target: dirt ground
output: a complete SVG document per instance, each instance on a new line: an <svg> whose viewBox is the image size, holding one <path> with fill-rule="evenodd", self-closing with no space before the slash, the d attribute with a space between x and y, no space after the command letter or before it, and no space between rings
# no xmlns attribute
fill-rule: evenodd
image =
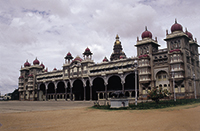
<svg viewBox="0 0 200 131"><path fill-rule="evenodd" d="M200 104L194 104L196 105L191 105L172 108L161 109L155 110L143 110L115 111L99 110L93 109L86 107L81 107L71 108L59 110L43 110L15 112L0 112L0 131L52 131L99 131L110 131L114 130L129 131L135 131L133 130L141 131L145 130L160 131L200 131Z"/></svg>

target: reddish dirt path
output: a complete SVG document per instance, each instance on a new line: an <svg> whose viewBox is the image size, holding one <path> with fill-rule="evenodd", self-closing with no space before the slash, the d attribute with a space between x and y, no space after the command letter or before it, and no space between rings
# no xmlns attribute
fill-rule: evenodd
<svg viewBox="0 0 200 131"><path fill-rule="evenodd" d="M47 111L43 111L11 113L0 113L0 123L3 125L0 127L0 131L45 131L49 130L56 131L54 130L63 131L108 131L112 130L131 131L137 130L138 131L148 130L159 131L200 131L200 104L194 106L189 106L163 109L155 110L143 110L137 111L139 110L123 111L112 111L89 109L84 107L78 108L61 110Z"/></svg>

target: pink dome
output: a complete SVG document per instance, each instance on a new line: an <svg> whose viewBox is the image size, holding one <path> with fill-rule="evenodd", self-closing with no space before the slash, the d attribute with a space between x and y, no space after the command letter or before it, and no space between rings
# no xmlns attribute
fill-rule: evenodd
<svg viewBox="0 0 200 131"><path fill-rule="evenodd" d="M45 66L43 64L42 62L40 66L44 67L43 68L44 70Z"/></svg>
<svg viewBox="0 0 200 131"><path fill-rule="evenodd" d="M28 77L33 77L33 75L31 74L29 74Z"/></svg>
<svg viewBox="0 0 200 131"><path fill-rule="evenodd" d="M108 62L108 59L105 57L103 60L103 62Z"/></svg>
<svg viewBox="0 0 200 131"><path fill-rule="evenodd" d="M53 71L54 69L54 71L58 69L54 68Z"/></svg>
<svg viewBox="0 0 200 131"><path fill-rule="evenodd" d="M152 38L152 33L146 29L148 28L146 27L145 26L145 31L143 32L141 36L143 38L141 39L148 38Z"/></svg>
<svg viewBox="0 0 200 131"><path fill-rule="evenodd" d="M76 61L80 61L80 62L84 59L81 59L78 55L72 62Z"/></svg>
<svg viewBox="0 0 200 131"><path fill-rule="evenodd" d="M90 51L90 49L88 47L84 50L86 51Z"/></svg>
<svg viewBox="0 0 200 131"><path fill-rule="evenodd" d="M28 63L28 59L24 64L24 67L28 67L31 66L29 62Z"/></svg>
<svg viewBox="0 0 200 131"><path fill-rule="evenodd" d="M69 52L68 51L67 56L71 56L71 53Z"/></svg>
<svg viewBox="0 0 200 131"><path fill-rule="evenodd" d="M37 58L33 61L33 65L39 65L40 62L37 60Z"/></svg>
<svg viewBox="0 0 200 131"><path fill-rule="evenodd" d="M20 75L19 79L23 79L25 77L21 76Z"/></svg>
<svg viewBox="0 0 200 131"><path fill-rule="evenodd" d="M175 21L175 25L174 23L171 27L171 32L178 31L184 31L182 29L182 25L178 24L176 20Z"/></svg>
<svg viewBox="0 0 200 131"><path fill-rule="evenodd" d="M121 59L125 58L121 55L120 58Z"/></svg>
<svg viewBox="0 0 200 131"><path fill-rule="evenodd" d="M186 36L187 34L189 38L192 39L193 39L193 35L189 32L186 30Z"/></svg>

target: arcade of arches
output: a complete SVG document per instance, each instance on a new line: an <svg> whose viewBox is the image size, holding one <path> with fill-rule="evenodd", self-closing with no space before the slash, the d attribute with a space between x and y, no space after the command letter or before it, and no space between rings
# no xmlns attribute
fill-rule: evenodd
<svg viewBox="0 0 200 131"><path fill-rule="evenodd" d="M86 79L88 80L81 79L77 79L73 81L62 81L42 83L39 84L38 99L38 100L42 101L43 100L107 100L111 98L113 93L116 91L122 91L125 95L126 97L131 98L135 98L135 74L133 73L129 73L131 74L126 75L124 79L117 75L113 75L105 79L106 78L100 77L96 77L92 80ZM137 83L137 91L139 87ZM138 82L138 78L136 78L137 80ZM139 95L139 90L138 93Z"/></svg>

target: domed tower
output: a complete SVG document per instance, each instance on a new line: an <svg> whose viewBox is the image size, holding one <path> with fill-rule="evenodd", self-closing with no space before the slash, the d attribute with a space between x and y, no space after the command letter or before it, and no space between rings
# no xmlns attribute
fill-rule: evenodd
<svg viewBox="0 0 200 131"><path fill-rule="evenodd" d="M33 65L39 65L40 63L38 59L37 61L37 56L36 58L33 62Z"/></svg>
<svg viewBox="0 0 200 131"><path fill-rule="evenodd" d="M139 40L139 38L137 38L137 44L135 45L137 48L137 54L138 58L140 56L149 54L150 56L153 52L157 52L158 51L158 47L161 45L158 45L157 39L156 36L154 41L152 38L152 33L146 29L148 28L146 27L145 26L145 31L141 34L142 40Z"/></svg>
<svg viewBox="0 0 200 131"><path fill-rule="evenodd" d="M92 58L92 53L88 47L87 47L84 52L83 54L84 60L91 60Z"/></svg>
<svg viewBox="0 0 200 131"><path fill-rule="evenodd" d="M73 58L70 52L68 52L65 58L65 63L68 63L69 64L71 59L73 59Z"/></svg>
<svg viewBox="0 0 200 131"><path fill-rule="evenodd" d="M178 23L176 19L175 18L175 22L171 27L171 33L168 34L168 31L166 31L166 38L164 39L167 43L167 45L169 60L168 58L169 68L170 80L170 85L174 84L173 83L172 76L173 73L175 83L176 83L177 88L181 89L183 94L184 93L186 93L188 97L189 96L191 95L192 87L192 82L193 74L197 74L195 73L196 69L195 70L196 66L195 67L196 59L195 61L196 58L198 62L198 49L198 45L193 39L193 37L191 33L186 30L187 31L183 32L183 28L181 24ZM171 86L171 90L173 93L173 90ZM196 55L195 53L196 50Z"/></svg>
<svg viewBox="0 0 200 131"><path fill-rule="evenodd" d="M126 59L126 56L124 52L123 53L122 49L123 51L121 43L119 40L119 36L117 34L116 39L116 40L114 44L113 53L111 54L110 59L111 61L120 59L120 57L121 55L125 57Z"/></svg>
<svg viewBox="0 0 200 131"><path fill-rule="evenodd" d="M154 82L153 65L154 67L153 60L153 53L159 52L158 51L158 47L161 45L158 45L157 38L153 39L152 38L152 33L146 29L148 28L146 27L145 26L145 31L141 34L142 40L139 40L139 37L137 37L137 44L135 45L137 48L138 65L139 83L140 96L146 95L148 93L145 91L152 87L154 87Z"/></svg>

